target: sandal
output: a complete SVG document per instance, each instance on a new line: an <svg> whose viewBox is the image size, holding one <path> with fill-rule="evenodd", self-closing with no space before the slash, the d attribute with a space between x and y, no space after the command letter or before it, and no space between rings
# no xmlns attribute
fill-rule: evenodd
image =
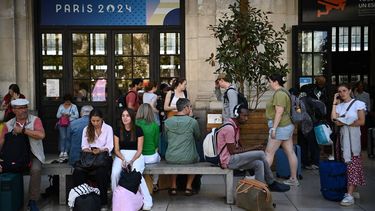
<svg viewBox="0 0 375 211"><path fill-rule="evenodd" d="M158 192L159 190L159 188L157 184L153 184L153 192Z"/></svg>
<svg viewBox="0 0 375 211"><path fill-rule="evenodd" d="M192 196L194 193L195 192L191 189L186 189L185 192L185 196Z"/></svg>
<svg viewBox="0 0 375 211"><path fill-rule="evenodd" d="M172 196L178 195L177 194L177 189L175 188L171 188L168 190L168 194Z"/></svg>

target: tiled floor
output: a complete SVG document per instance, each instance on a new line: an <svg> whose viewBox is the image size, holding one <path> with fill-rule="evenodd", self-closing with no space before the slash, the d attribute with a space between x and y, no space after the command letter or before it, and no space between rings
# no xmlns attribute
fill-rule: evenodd
<svg viewBox="0 0 375 211"><path fill-rule="evenodd" d="M340 206L338 202L327 201L321 196L320 191L319 172L316 170L303 170L303 178L299 187L293 187L289 192L283 193L273 193L272 195L277 211L311 211L322 210L326 211L345 210L366 210L370 211L375 210L375 199L374 195L375 183L375 160L368 160L365 155L365 167L367 186L359 188L360 197L353 206L345 207ZM200 194L189 197L183 196L182 194L171 198L166 191L161 191L153 196L154 205L152 210L156 211L193 210L215 211L228 210L242 210L233 205L229 205L225 204L223 178L219 176L202 176L202 188ZM58 205L57 197L53 197L48 199L42 200L39 203L42 211L68 211L69 207ZM43 179L43 189L48 186L48 182L46 178ZM236 177L236 180L241 179Z"/></svg>

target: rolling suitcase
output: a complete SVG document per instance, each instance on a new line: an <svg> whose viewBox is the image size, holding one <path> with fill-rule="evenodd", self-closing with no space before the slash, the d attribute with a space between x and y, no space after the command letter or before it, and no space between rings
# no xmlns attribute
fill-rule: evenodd
<svg viewBox="0 0 375 211"><path fill-rule="evenodd" d="M375 128L369 128L368 131L368 137L367 142L368 140L367 146L367 150L368 156L369 158L373 158L375 157L374 153L375 135Z"/></svg>
<svg viewBox="0 0 375 211"><path fill-rule="evenodd" d="M344 196L347 191L347 178L346 173L347 169L346 165L342 162L340 162L332 160L327 160L329 161L321 161L319 165L320 182L321 188L321 192L324 198L328 200L335 201L341 201L344 197Z"/></svg>
<svg viewBox="0 0 375 211"><path fill-rule="evenodd" d="M279 148L276 152L275 158L276 160L276 176L280 178L284 178L287 179L290 177L290 171L289 162L287 157L282 148ZM299 145L294 145L294 149L297 157L298 162L297 171L297 175L298 179L302 179L301 166L301 149Z"/></svg>
<svg viewBox="0 0 375 211"><path fill-rule="evenodd" d="M24 192L23 185L23 175L18 173L2 173L4 174L0 174L0 210L3 211L17 211L21 209L23 205Z"/></svg>

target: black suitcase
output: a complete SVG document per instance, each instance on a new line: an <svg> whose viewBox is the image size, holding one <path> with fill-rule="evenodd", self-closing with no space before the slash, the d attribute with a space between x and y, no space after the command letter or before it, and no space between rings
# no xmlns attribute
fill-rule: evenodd
<svg viewBox="0 0 375 211"><path fill-rule="evenodd" d="M367 150L368 156L369 158L373 158L375 157L374 152L375 135L375 128L369 128L368 131L368 137L367 142L368 140L367 146Z"/></svg>

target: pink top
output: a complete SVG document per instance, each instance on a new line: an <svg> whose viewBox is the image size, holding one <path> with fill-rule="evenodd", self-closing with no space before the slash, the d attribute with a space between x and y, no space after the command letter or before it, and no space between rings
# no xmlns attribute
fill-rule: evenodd
<svg viewBox="0 0 375 211"><path fill-rule="evenodd" d="M225 126L221 129L217 135L218 149L220 153L221 150L225 144L229 144L234 143L236 144L236 147L238 147L239 139L239 128L233 120L229 118L226 122L226 123L230 123L234 126L229 125ZM227 168L230 158L231 155L228 150L226 146L220 155L220 161L223 168Z"/></svg>
<svg viewBox="0 0 375 211"><path fill-rule="evenodd" d="M113 131L112 127L110 126L104 122L103 122L101 130L101 133L98 137L95 133L95 139L93 143L88 143L87 136L86 137L87 125L84 129L82 135L82 141L81 148L84 149L94 147L98 148L102 150L106 148L108 149L108 152L111 152L113 148L113 142L114 138Z"/></svg>

